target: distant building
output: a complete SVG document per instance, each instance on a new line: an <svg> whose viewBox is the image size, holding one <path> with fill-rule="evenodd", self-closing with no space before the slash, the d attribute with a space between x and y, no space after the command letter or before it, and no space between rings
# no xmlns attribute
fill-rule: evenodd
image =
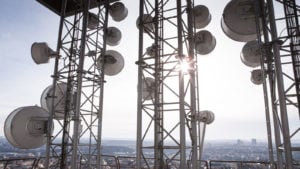
<svg viewBox="0 0 300 169"><path fill-rule="evenodd" d="M251 138L251 143L252 145L256 145L257 143L257 141L254 137L252 140Z"/></svg>
<svg viewBox="0 0 300 169"><path fill-rule="evenodd" d="M240 139L238 139L237 142L238 145L242 145L243 143L244 142Z"/></svg>

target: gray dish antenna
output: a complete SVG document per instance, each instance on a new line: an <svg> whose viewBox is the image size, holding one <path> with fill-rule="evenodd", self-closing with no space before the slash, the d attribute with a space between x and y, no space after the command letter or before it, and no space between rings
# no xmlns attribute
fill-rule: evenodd
<svg viewBox="0 0 300 169"><path fill-rule="evenodd" d="M205 27L210 23L211 19L211 15L208 8L206 6L202 5L198 5L194 7L192 11L193 13L194 22L195 26L196 29L200 29Z"/></svg>
<svg viewBox="0 0 300 169"><path fill-rule="evenodd" d="M119 44L121 40L122 34L120 30L118 28L114 27L108 27L107 30L107 44L111 46L115 46Z"/></svg>
<svg viewBox="0 0 300 169"><path fill-rule="evenodd" d="M97 15L93 13L89 12L88 15L88 20L87 27L92 30L97 28L97 27L99 24L99 20Z"/></svg>
<svg viewBox="0 0 300 169"><path fill-rule="evenodd" d="M5 121L4 128L4 133L9 143L15 147L23 149L32 149L40 147L46 143L46 135L47 123L49 115L49 112L48 112L42 108L35 106L26 106L28 107L23 107L16 109L9 115Z"/></svg>
<svg viewBox="0 0 300 169"><path fill-rule="evenodd" d="M196 118L198 121L203 122L206 124L211 124L215 119L214 113L211 111L206 110L202 111L201 110L198 114L197 112Z"/></svg>
<svg viewBox="0 0 300 169"><path fill-rule="evenodd" d="M109 76L113 76L121 72L124 67L124 59L122 55L118 52L114 50L107 50L104 56L104 74ZM99 58L98 62L98 66L102 65L99 63L102 59L103 58ZM100 67L99 68L100 70Z"/></svg>
<svg viewBox="0 0 300 169"><path fill-rule="evenodd" d="M251 74L251 80L254 84L259 85L263 83L265 78L263 74L263 71L260 69L256 69L252 71Z"/></svg>
<svg viewBox="0 0 300 169"><path fill-rule="evenodd" d="M258 43L258 41L254 40L255 41L250 41L246 43L242 49L241 56L241 60L245 65L253 68L256 67L260 66L260 55L261 57L260 47Z"/></svg>
<svg viewBox="0 0 300 169"><path fill-rule="evenodd" d="M36 42L32 44L31 49L31 54L33 61L37 64L41 64L48 63L50 59L56 53L46 44L48 43L42 42Z"/></svg>
<svg viewBox="0 0 300 169"><path fill-rule="evenodd" d="M198 54L202 54L203 55L208 54L213 51L216 45L216 40L214 36L208 31L204 30L200 31L198 31L195 35L195 49Z"/></svg>
<svg viewBox="0 0 300 169"><path fill-rule="evenodd" d="M221 22L221 26L223 30L224 33L230 38L236 41L245 42L251 41L256 39L257 38L256 25L254 3L255 0L231 0L226 6L223 12L223 16Z"/></svg>
<svg viewBox="0 0 300 169"><path fill-rule="evenodd" d="M153 32L154 30L154 24L153 22L154 18L149 14L145 14L141 17L143 17L143 21L144 25L143 24L144 28L143 31L149 32ZM139 16L136 22L137 28L139 28L141 24L140 18Z"/></svg>
<svg viewBox="0 0 300 169"><path fill-rule="evenodd" d="M115 2L117 3L113 3L109 8L109 13L111 16L113 20L118 22L123 20L127 17L128 13L128 10L122 2Z"/></svg>

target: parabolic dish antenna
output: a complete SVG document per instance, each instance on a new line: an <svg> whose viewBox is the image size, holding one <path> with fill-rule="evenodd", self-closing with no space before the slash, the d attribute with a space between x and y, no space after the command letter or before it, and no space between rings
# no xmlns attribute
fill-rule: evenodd
<svg viewBox="0 0 300 169"><path fill-rule="evenodd" d="M203 5L198 5L194 7L192 11L194 16L193 15L194 19L195 27L196 29L200 29L203 28L209 24L211 20L211 16L209 11L207 7Z"/></svg>
<svg viewBox="0 0 300 169"><path fill-rule="evenodd" d="M143 17L143 23L144 23L143 27L144 27L143 31L152 32L153 32L154 28L153 18L154 19L150 14L144 14ZM137 28L140 28L141 23L140 18L139 16L136 22Z"/></svg>
<svg viewBox="0 0 300 169"><path fill-rule="evenodd" d="M263 75L263 71L260 69L256 69L252 71L251 74L251 80L254 84L259 85L263 83L265 77Z"/></svg>
<svg viewBox="0 0 300 169"><path fill-rule="evenodd" d="M53 85L48 86L43 92L40 99L41 107L48 111L49 112L51 112L52 108L52 102L54 98L54 105L55 109L54 114L54 119L58 120L62 120L64 118L65 112L65 105L67 89L67 84L65 83L59 83L56 85L55 96L52 96L53 92Z"/></svg>
<svg viewBox="0 0 300 169"><path fill-rule="evenodd" d="M40 147L46 143L46 135L45 137L47 127L47 123L49 115L47 111L42 108L35 106L30 106L26 107L22 107L15 110L9 115L5 121L4 130L5 136L9 142L11 144L15 147L23 149L31 149Z"/></svg>
<svg viewBox="0 0 300 169"><path fill-rule="evenodd" d="M114 27L108 27L107 30L107 44L111 46L115 46L119 44L121 40L122 34L120 30L118 28Z"/></svg>
<svg viewBox="0 0 300 169"><path fill-rule="evenodd" d="M32 44L31 49L31 54L33 61L37 64L41 64L48 63L51 55L54 53L52 49L48 47L47 43L43 42L36 42Z"/></svg>
<svg viewBox="0 0 300 169"><path fill-rule="evenodd" d="M241 55L241 59L243 63L247 66L252 67L252 68L260 66L260 55L261 57L260 47L258 43L258 41L254 40L255 41L250 41L246 43L242 49Z"/></svg>
<svg viewBox="0 0 300 169"><path fill-rule="evenodd" d="M256 26L256 22L255 17L256 14L254 6L254 1L256 0L231 0L226 6L223 12L223 16L221 22L221 26L225 34L230 38L236 41L246 42L254 40L257 38Z"/></svg>
<svg viewBox="0 0 300 169"><path fill-rule="evenodd" d="M97 15L93 13L89 12L88 15L88 19L87 26L88 28L94 30L92 29L96 29L99 23L99 20Z"/></svg>
<svg viewBox="0 0 300 169"><path fill-rule="evenodd" d="M109 8L109 13L111 16L113 20L118 22L121 21L126 18L128 14L128 10L122 2L115 2L117 3L113 3Z"/></svg>
<svg viewBox="0 0 300 169"><path fill-rule="evenodd" d="M147 77L143 80L142 85L142 98L145 100L149 100L154 98L154 97L155 91L154 93L155 85L155 81L154 79L150 77Z"/></svg>
<svg viewBox="0 0 300 169"><path fill-rule="evenodd" d="M200 31L195 34L195 49L198 54L202 54L203 55L208 54L212 51L213 51L216 45L216 40L214 36L208 31L204 30Z"/></svg>
<svg viewBox="0 0 300 169"><path fill-rule="evenodd" d="M197 120L198 120L207 124L211 124L215 119L214 113L212 111L204 110L205 111L200 111L197 115Z"/></svg>
<svg viewBox="0 0 300 169"><path fill-rule="evenodd" d="M107 50L104 56L104 74L106 75L113 76L121 72L124 66L124 59L122 55L118 52L114 50ZM101 60L101 58L99 58L98 62L102 61ZM98 65L101 65L99 62Z"/></svg>

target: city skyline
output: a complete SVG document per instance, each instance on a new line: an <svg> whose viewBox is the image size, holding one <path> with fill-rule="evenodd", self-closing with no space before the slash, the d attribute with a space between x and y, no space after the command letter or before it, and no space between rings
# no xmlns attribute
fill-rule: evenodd
<svg viewBox="0 0 300 169"><path fill-rule="evenodd" d="M202 1L195 1L196 4L205 4L209 9L212 16L212 22L204 29L212 32L216 39L217 43L215 50L208 55L202 56L198 55L198 64L200 104L200 110L212 110L215 115L215 121L207 127L206 139L249 139L254 138L267 140L263 95L262 86L253 84L250 80L250 73L252 69L244 65L240 59L240 53L244 44L240 42L236 42L228 38L223 32L220 25L222 13L225 6L229 1L223 2L216 4L208 0ZM36 105L40 105L39 100L43 91L48 85L52 84L53 64L53 59L50 64L42 65L35 65L31 58L30 50L32 42L47 42L53 50L56 46L59 17L35 1L28 1L4 0L1 9L0 24L5 26L0 27L0 56L2 61L0 69L2 80L1 84L0 109L1 116L0 127L3 128L5 118L15 109L23 106ZM110 19L109 24L118 27L122 32L122 39L120 45L113 48L123 54L125 61L125 67L121 73L113 77L105 76L106 80L104 96L104 109L103 126L102 130L103 134L102 138L114 138L118 139L127 138L134 139L136 135L137 71L137 66L135 62L138 58L138 30L135 25L138 14L139 3L133 3L129 0L122 0L128 9L128 17L122 22L117 23ZM0 135L4 135L2 128Z"/></svg>

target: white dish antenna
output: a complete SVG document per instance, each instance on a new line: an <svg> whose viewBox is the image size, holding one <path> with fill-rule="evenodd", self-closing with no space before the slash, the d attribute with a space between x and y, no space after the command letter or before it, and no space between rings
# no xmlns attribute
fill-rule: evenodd
<svg viewBox="0 0 300 169"><path fill-rule="evenodd" d="M221 26L223 30L224 33L230 38L236 41L246 42L254 40L257 38L256 25L255 17L254 0L231 0L226 6L223 12L223 16L221 22Z"/></svg>
<svg viewBox="0 0 300 169"><path fill-rule="evenodd" d="M43 42L36 42L32 44L31 49L31 54L33 61L37 64L41 64L48 63L51 56L55 54L53 50L49 47L48 47L47 43Z"/></svg>
<svg viewBox="0 0 300 169"><path fill-rule="evenodd" d="M250 41L246 43L242 49L241 56L241 60L245 65L253 68L256 67L260 66L260 58L261 56L260 47L258 43L258 41L254 40L255 41Z"/></svg>
<svg viewBox="0 0 300 169"><path fill-rule="evenodd" d="M123 20L127 17L128 13L128 10L122 2L115 2L117 3L113 3L109 8L109 13L111 16L113 20L118 22Z"/></svg>
<svg viewBox="0 0 300 169"><path fill-rule="evenodd" d="M122 34L120 30L118 28L114 27L108 27L107 30L107 44L111 46L115 46L119 44L121 40Z"/></svg>
<svg viewBox="0 0 300 169"><path fill-rule="evenodd" d="M265 78L263 75L263 71L260 69L256 69L252 71L251 74L251 80L254 84L258 85L262 84Z"/></svg>
<svg viewBox="0 0 300 169"><path fill-rule="evenodd" d="M208 31L204 30L200 31L195 34L195 49L198 54L202 54L203 55L208 54L212 51L213 51L216 45L216 40L214 36Z"/></svg>
<svg viewBox="0 0 300 169"><path fill-rule="evenodd" d="M106 75L113 76L121 72L124 66L124 59L122 55L118 52L114 50L107 50L104 56L104 74ZM98 62L100 62L103 59L99 58ZM98 65L102 65L99 63L98 64Z"/></svg>
<svg viewBox="0 0 300 169"><path fill-rule="evenodd" d="M211 111L206 110L202 111L201 110L198 114L197 112L196 118L198 121L203 122L206 124L211 124L215 119L214 113Z"/></svg>
<svg viewBox="0 0 300 169"><path fill-rule="evenodd" d="M155 85L155 81L154 79L150 77L147 77L143 80L142 85L142 98L145 100L149 100L154 98L154 97L155 91L154 93Z"/></svg>
<svg viewBox="0 0 300 169"><path fill-rule="evenodd" d="M154 18L149 14L144 14L143 17L143 21L144 25L143 25L144 27L143 31L149 32L153 32L154 30L154 25L153 20ZM139 28L141 24L140 18L139 16L136 22L137 27Z"/></svg>
<svg viewBox="0 0 300 169"><path fill-rule="evenodd" d="M54 99L54 109L55 107L54 115L54 119L60 120L64 119L65 111L65 105L67 89L67 84L65 83L59 83L56 85L55 96L52 96L53 92L53 85L48 86L43 92L40 99L41 107L48 111L49 112L51 112L52 108L52 102Z"/></svg>
<svg viewBox="0 0 300 169"><path fill-rule="evenodd" d="M198 5L194 7L192 11L194 16L194 20L195 26L196 29L200 29L205 27L210 23L211 19L211 15L208 8L206 6L202 5Z"/></svg>
<svg viewBox="0 0 300 169"><path fill-rule="evenodd" d="M11 144L15 147L23 149L32 149L40 147L46 143L46 135L47 123L49 115L47 111L42 108L35 106L29 106L27 107L22 107L15 110L9 115L5 121L4 128L4 132L5 136L10 144Z"/></svg>

